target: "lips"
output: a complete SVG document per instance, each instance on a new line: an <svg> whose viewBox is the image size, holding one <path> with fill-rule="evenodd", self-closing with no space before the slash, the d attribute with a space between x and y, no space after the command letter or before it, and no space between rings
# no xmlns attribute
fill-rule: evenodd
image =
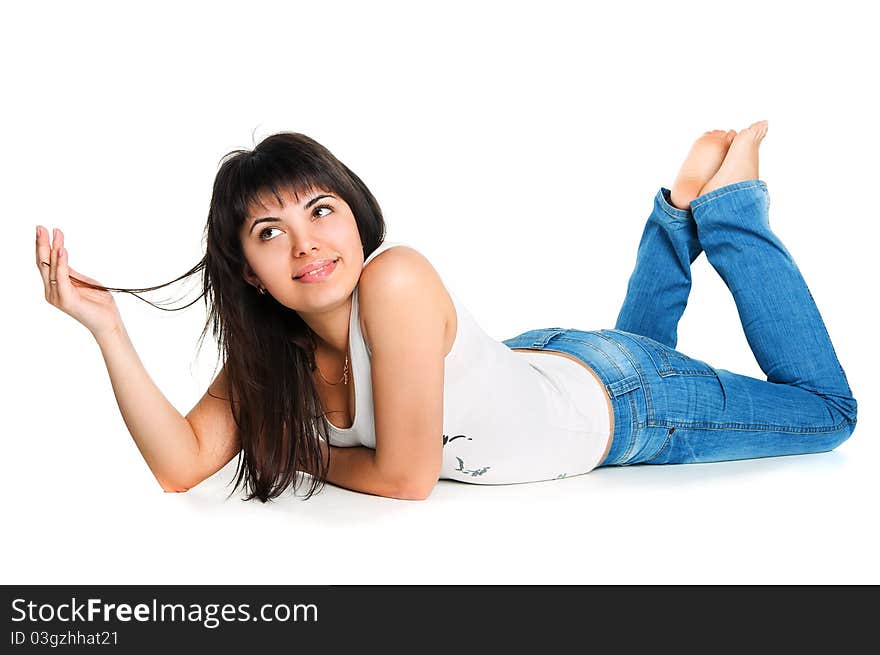
<svg viewBox="0 0 880 655"><path fill-rule="evenodd" d="M307 273L311 272L338 261L338 258L334 259L328 259L318 260L307 265L300 269L293 279L298 279Z"/></svg>

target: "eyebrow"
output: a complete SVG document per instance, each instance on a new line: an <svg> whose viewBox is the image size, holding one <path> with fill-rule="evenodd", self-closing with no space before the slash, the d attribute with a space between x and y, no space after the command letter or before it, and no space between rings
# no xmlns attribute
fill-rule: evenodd
<svg viewBox="0 0 880 655"><path fill-rule="evenodd" d="M305 203L303 204L303 208L307 210L319 200L323 198L334 198L335 196L331 194L322 194L313 197ZM259 224L265 222L280 222L281 219L274 217L263 217L254 221L250 227L249 234L253 232L254 227Z"/></svg>

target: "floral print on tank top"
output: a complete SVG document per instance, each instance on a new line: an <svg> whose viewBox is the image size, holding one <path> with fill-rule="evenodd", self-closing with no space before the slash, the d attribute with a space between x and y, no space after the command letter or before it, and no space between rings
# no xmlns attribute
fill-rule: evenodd
<svg viewBox="0 0 880 655"><path fill-rule="evenodd" d="M456 460L458 461L458 467L455 471L474 477L485 474L491 467L487 466L471 470L465 469L464 462L460 457L456 456ZM444 447L450 442L460 438L464 438L468 440L472 440L472 438L465 435L457 435L453 437L443 434L443 445ZM564 472L559 474L555 479L564 479L568 474Z"/></svg>

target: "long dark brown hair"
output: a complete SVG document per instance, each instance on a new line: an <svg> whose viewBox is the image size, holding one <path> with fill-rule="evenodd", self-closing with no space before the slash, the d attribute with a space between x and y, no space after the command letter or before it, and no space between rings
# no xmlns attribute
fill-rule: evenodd
<svg viewBox="0 0 880 655"><path fill-rule="evenodd" d="M224 155L215 178L205 231L206 252L202 260L187 273L165 284L138 289L104 287L77 280L77 285L131 294L159 309L174 311L187 308L203 297L209 314L199 340L200 347L210 326L217 343L219 360L225 361L226 393L238 431L241 447L232 495L242 482L248 493L244 500L275 498L292 485L294 494L300 485L302 472L309 472L312 482L305 500L325 484L330 462L322 457L318 437L329 443L327 423L314 385L315 349L314 335L298 313L277 302L270 294L261 294L244 279L245 261L239 234L249 210L268 191L281 203L280 192L287 189L297 195L313 188L335 193L348 203L356 220L365 259L385 240L385 223L379 204L361 179L322 145L300 133L281 132L267 137L251 150L237 149ZM186 306L169 309L140 297L138 293L159 289L202 272L202 294Z"/></svg>

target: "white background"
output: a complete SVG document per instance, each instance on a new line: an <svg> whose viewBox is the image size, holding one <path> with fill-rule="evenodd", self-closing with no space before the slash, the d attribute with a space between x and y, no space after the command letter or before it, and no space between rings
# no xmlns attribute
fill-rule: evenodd
<svg viewBox="0 0 880 655"><path fill-rule="evenodd" d="M865 3L689 3L471 2L268 3L26 3L6 10L0 31L3 222L2 256L7 270L2 324L3 476L2 583L878 583L878 447L876 407L877 158L876 37ZM279 131L300 131L318 140L363 178L383 206L390 240L406 242L425 254L486 330L500 340L534 327L613 328L645 221L659 186L669 187L693 140L708 129L739 129L767 118L759 172L772 194L771 225L797 261L819 307L859 404L859 426L851 439L832 453L713 464L608 468L560 481L492 487L442 481L426 502L387 499L328 486L306 503L291 494L269 504L226 499L236 462L185 494L163 494L122 422L99 350L85 327L46 303L34 256L34 225L63 228L71 266L109 286L142 287L169 281L198 263L213 178L222 155ZM180 412L188 413L213 377L216 352L210 334L198 357L195 346L206 316L202 302L178 314L159 311L131 296L116 295L126 326L150 375ZM730 293L703 255L694 263L692 301L680 324L678 349L719 367L764 379L745 340Z"/></svg>

